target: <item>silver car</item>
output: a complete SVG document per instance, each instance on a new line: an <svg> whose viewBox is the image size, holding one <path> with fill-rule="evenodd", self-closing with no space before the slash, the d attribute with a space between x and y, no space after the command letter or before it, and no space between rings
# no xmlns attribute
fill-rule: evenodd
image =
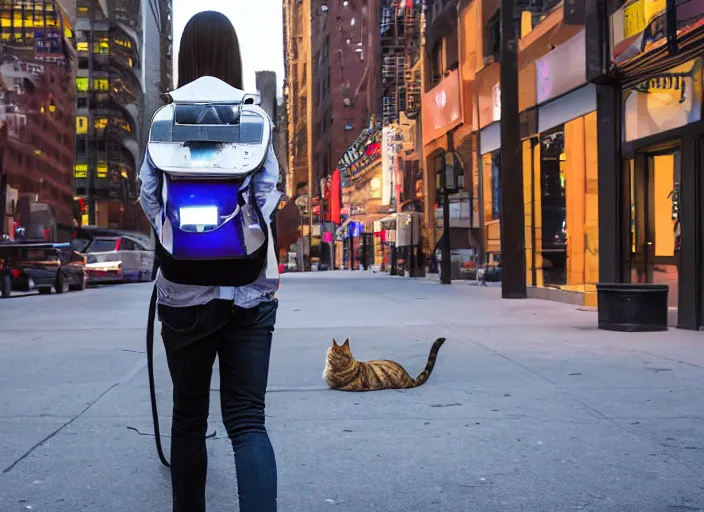
<svg viewBox="0 0 704 512"><path fill-rule="evenodd" d="M95 236L84 250L87 257L86 266L90 284L125 282L144 282L153 280L155 276L155 253L153 248L148 245L147 241L137 236L122 235L118 236Z"/></svg>

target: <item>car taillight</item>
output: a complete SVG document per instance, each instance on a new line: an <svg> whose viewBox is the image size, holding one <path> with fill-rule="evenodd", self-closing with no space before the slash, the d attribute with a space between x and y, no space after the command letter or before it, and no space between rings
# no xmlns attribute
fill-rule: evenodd
<svg viewBox="0 0 704 512"><path fill-rule="evenodd" d="M21 273L21 271L17 269L12 269L11 272L12 277L16 279L20 277Z"/></svg>

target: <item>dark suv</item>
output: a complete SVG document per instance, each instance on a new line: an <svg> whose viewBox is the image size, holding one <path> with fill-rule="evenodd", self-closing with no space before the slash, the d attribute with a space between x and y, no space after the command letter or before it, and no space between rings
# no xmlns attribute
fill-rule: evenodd
<svg viewBox="0 0 704 512"><path fill-rule="evenodd" d="M88 278L85 266L86 257L67 244L35 243L16 243L10 242L0 244L0 295L4 298L9 297L12 291L28 292L34 290L42 294L51 293L53 287L57 293L63 293L70 290L82 290L87 286Z"/></svg>

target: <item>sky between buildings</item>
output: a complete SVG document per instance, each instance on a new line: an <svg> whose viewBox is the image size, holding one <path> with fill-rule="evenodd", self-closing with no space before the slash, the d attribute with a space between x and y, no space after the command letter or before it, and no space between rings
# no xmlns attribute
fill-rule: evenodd
<svg viewBox="0 0 704 512"><path fill-rule="evenodd" d="M174 76L177 80L177 60L182 32L189 19L196 13L207 10L215 10L223 13L231 20L237 33L242 55L244 85L246 92L256 93L255 78L255 71L274 71L277 76L277 94L280 99L284 96L282 91L284 74L282 11L282 0L173 0L174 30Z"/></svg>

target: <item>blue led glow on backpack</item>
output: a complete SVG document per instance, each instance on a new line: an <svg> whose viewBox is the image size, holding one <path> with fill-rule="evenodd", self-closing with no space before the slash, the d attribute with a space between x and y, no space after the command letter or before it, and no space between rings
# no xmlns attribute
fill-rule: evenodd
<svg viewBox="0 0 704 512"><path fill-rule="evenodd" d="M157 230L161 245L177 260L241 259L250 257L267 243L268 228L257 205L251 183L252 176L264 166L271 139L271 122L263 109L247 100L257 98L212 77L203 77L169 93L173 102L160 108L153 117L148 144L148 155L153 166L162 173L162 215Z"/></svg>

